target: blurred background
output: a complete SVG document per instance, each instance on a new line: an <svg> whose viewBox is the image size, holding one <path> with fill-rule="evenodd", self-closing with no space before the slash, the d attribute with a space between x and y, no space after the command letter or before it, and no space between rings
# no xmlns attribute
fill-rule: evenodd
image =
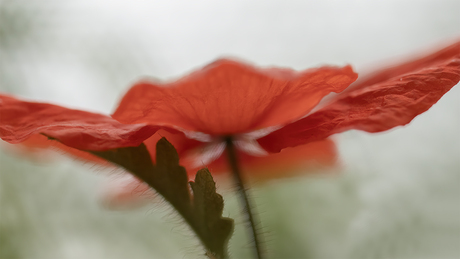
<svg viewBox="0 0 460 259"><path fill-rule="evenodd" d="M317 1L196 1L50 0L44 1L0 0L0 91L25 98L108 114L113 111L121 97L134 82L145 76L167 79L175 78L223 56L238 57L261 66L275 65L303 69L326 64L337 65L352 64L357 72L363 72L460 39L460 0ZM460 258L460 94L458 84L428 111L406 126L382 134L370 134L354 131L334 136L339 148L341 166L318 175L260 183L252 188L269 258L381 259L394 258ZM29 259L203 258L203 254L192 235L167 205L159 202L138 210L122 211L107 210L100 201L101 186L118 173L57 154L56 158L24 157L1 142L0 151L0 259L25 258ZM233 217L238 225L229 245L232 258L245 258L251 256L238 205L231 188L221 188L227 205L223 215Z"/></svg>

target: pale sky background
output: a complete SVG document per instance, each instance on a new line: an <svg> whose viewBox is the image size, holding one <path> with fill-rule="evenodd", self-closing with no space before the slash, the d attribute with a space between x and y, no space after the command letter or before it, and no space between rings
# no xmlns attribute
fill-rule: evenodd
<svg viewBox="0 0 460 259"><path fill-rule="evenodd" d="M40 1L0 1L0 7L16 17L15 12L26 14L30 19L6 25L6 12L0 13L0 55L0 69L4 80L0 79L0 91L31 99L109 114L130 85L146 76L167 80L177 78L222 56L237 57L261 66L281 66L302 69L323 65L337 65L352 64L358 73L420 54L460 39L460 1L455 0L313 1L124 1L120 0ZM355 131L335 136L340 150L343 176L336 182L326 184L325 190L309 183L313 191L297 186L295 195L318 195L333 204L343 200L326 190L350 183L356 193L351 200L352 216L341 223L340 240L335 240L336 235L321 229L321 220L315 228L320 232L311 232L312 225L306 224L305 231L318 238L314 252L315 258L338 258L337 254L357 257L354 251L375 239L376 248L362 257L383 258L453 258L460 255L460 207L460 90L458 84L426 113L416 118L410 125L379 134L369 134ZM415 239L419 247L410 252L379 254L380 246L398 251L399 241L390 242L389 248L379 241L389 228L388 240L401 236L390 230L402 228L411 222L413 216L427 222ZM69 249L74 252L54 251L50 257L44 252L40 258L78 258L70 256L77 250L86 258L116 258L109 254L85 254L85 246ZM92 186L80 188L92 194L97 193L97 183L104 181L105 175L92 176L90 172L79 178L76 184ZM336 245L337 255L325 248L328 244ZM176 257L177 250L157 256ZM25 159L15 158L16 163L27 163ZM310 207L306 205L299 210L308 212ZM31 30L23 36L21 30ZM289 188L289 182L280 184Z"/></svg>

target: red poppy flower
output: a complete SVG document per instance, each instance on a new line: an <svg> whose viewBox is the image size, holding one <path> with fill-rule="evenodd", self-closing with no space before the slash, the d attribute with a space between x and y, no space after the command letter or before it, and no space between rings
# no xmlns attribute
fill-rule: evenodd
<svg viewBox="0 0 460 259"><path fill-rule="evenodd" d="M0 133L3 140L12 143L27 142L31 144L47 145L46 136L58 140L57 146L64 148L60 143L74 149L68 151L81 155L78 150L92 150L99 151L130 146L137 146L144 141L153 156L155 143L162 136L166 136L180 154L205 146L209 147L202 157L216 153L213 148L222 149L218 142L221 136L231 135L235 136L240 147L251 153L265 153L258 147L254 137L266 135L270 131L302 117L312 109L323 97L331 92L340 92L356 79L356 75L349 66L343 68L325 67L298 72L286 69L259 69L239 62L228 60L218 60L210 65L178 81L162 85L142 82L131 88L112 117L82 111L72 110L54 105L21 101L12 97L2 95L0 107L1 116Z"/></svg>
<svg viewBox="0 0 460 259"><path fill-rule="evenodd" d="M236 146L247 155L241 157L249 165L259 166L266 163L283 161L295 151L299 154L312 154L311 144L327 158L335 152L327 139L330 135L352 129L378 132L409 123L415 116L424 112L435 103L460 80L460 43L456 43L429 56L377 72L357 82L320 109L313 111L323 97L332 92L339 93L348 87L357 77L350 67L324 67L297 72L292 70L275 68L260 69L244 63L225 59L217 61L179 80L167 83L144 81L133 86L124 97L112 117L88 112L73 110L49 104L28 102L0 94L0 138L11 143L19 143L27 140L47 144L45 136L59 140L53 144L80 156L91 157L79 149L99 151L137 145L144 142L154 158L154 145L160 136L165 136L176 147L184 165L190 168L207 165L211 170L220 168L218 159L224 148L222 137L232 135ZM285 149L285 154L271 155ZM187 160L194 153L195 159Z"/></svg>

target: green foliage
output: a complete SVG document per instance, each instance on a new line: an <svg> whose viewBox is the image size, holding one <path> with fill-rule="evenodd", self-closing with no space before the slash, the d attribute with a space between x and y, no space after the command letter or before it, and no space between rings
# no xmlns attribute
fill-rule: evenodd
<svg viewBox="0 0 460 259"><path fill-rule="evenodd" d="M171 204L190 226L199 238L207 250L207 254L214 258L226 258L228 241L233 231L233 219L222 217L223 207L224 205L222 196L216 193L215 183L210 172L206 169L201 169L197 174L194 182L188 182L188 177L185 168L179 165L179 159L176 149L164 137L156 144L156 165L152 161L149 153L144 143L137 147L132 147L122 148L100 152L89 151L91 153L120 166L126 169L147 183L159 193ZM189 183L194 193L190 193Z"/></svg>

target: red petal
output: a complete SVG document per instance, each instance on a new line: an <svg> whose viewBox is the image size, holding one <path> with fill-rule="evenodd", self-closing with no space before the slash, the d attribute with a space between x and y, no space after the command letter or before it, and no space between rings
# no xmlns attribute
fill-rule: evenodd
<svg viewBox="0 0 460 259"><path fill-rule="evenodd" d="M101 151L116 148L140 145L143 141L155 133L161 127L146 125L124 125L115 120L110 117L98 114L76 110L73 110L58 106L44 103L38 103L21 101L4 95L0 95L0 137L4 140L13 144L22 142L36 134L43 134L47 136L58 140L65 145L76 149L85 150Z"/></svg>
<svg viewBox="0 0 460 259"><path fill-rule="evenodd" d="M175 82L165 84L144 82L139 83L130 89L121 102L113 117L124 123L145 123L153 125L162 125L181 128L186 130L202 132L214 135L226 135L247 132L267 127L281 125L300 118L309 112L323 97L331 92L340 92L355 80L357 76L349 66L341 68L325 67L297 72L286 69L258 69L249 65L229 60L220 60Z"/></svg>
<svg viewBox="0 0 460 259"><path fill-rule="evenodd" d="M92 162L106 166L113 166L107 161L92 154L88 152L69 147L55 140L51 140L47 137L43 135L39 134L34 134L27 139L23 141L20 145L12 145L12 148L14 148L30 158L34 158L39 156L40 160L38 161L43 161L44 158L49 158L49 154L44 152L43 153L43 149L49 149L54 150L60 152L64 151L64 152L73 156L74 157L86 162Z"/></svg>
<svg viewBox="0 0 460 259"><path fill-rule="evenodd" d="M298 170L304 171L322 167L334 165L336 161L337 157L336 147L333 141L329 139L315 142L291 148L287 148L278 153L272 153L266 156L252 156L243 152L238 152L238 158L244 173L249 177L255 177L259 179L269 179L285 177L299 172ZM208 165L209 170L214 174L228 173L229 171L228 162L224 153L219 159Z"/></svg>
<svg viewBox="0 0 460 259"><path fill-rule="evenodd" d="M352 129L363 130L369 132L378 132L387 130L397 126L409 123L413 118L429 109L435 103L460 80L460 54L444 62L432 64L425 68L400 75L373 85L349 92L341 96L333 102L318 111L271 134L258 140L261 146L270 152L278 152L284 148L323 139L333 134Z"/></svg>
<svg viewBox="0 0 460 259"><path fill-rule="evenodd" d="M360 78L349 87L346 91L355 90L385 81L397 76L417 70L425 68L440 62L444 62L460 54L460 41L459 41L436 52L427 56L422 57L405 63L383 69L380 70Z"/></svg>
<svg viewBox="0 0 460 259"><path fill-rule="evenodd" d="M100 163L105 161L83 150L102 151L110 149L132 146L137 146L144 142L152 157L155 162L156 144L160 138L165 137L174 145L180 156L185 152L202 144L198 141L186 138L184 133L171 129L161 128L157 126L122 124L110 117L98 114L75 110L44 103L25 102L5 95L0 95L0 138L12 144L20 143L30 151L37 148L55 148L85 160ZM49 136L60 141L49 140Z"/></svg>

